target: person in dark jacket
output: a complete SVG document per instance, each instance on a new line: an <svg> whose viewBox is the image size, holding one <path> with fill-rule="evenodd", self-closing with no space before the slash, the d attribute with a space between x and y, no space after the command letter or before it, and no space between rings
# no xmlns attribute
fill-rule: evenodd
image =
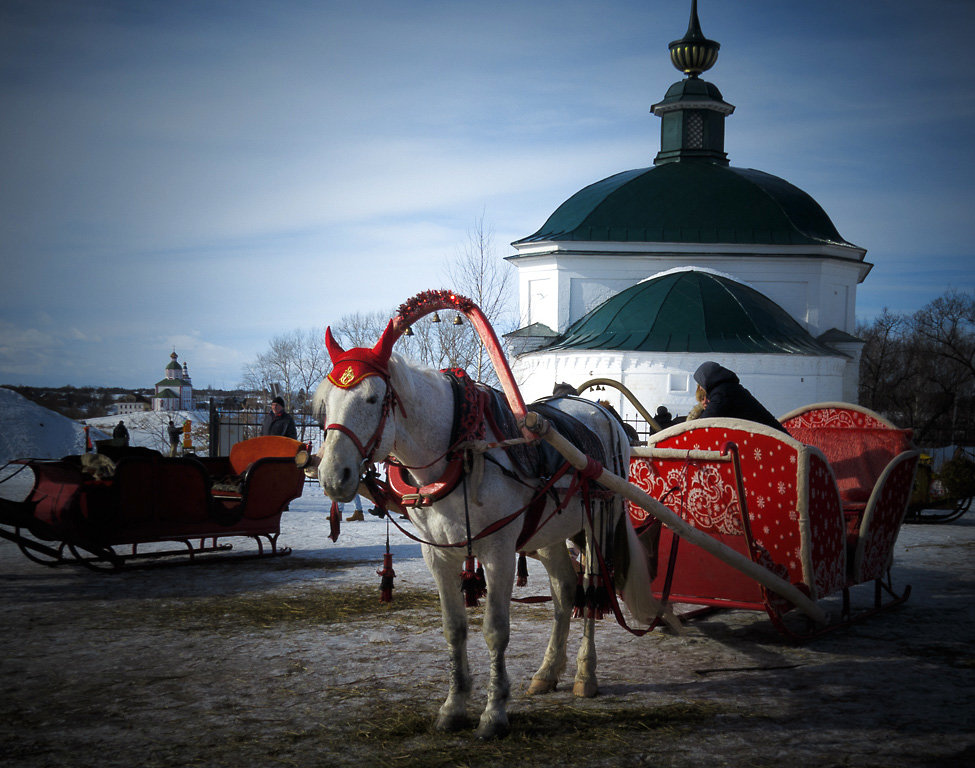
<svg viewBox="0 0 975 768"><path fill-rule="evenodd" d="M676 423L668 408L664 405L660 405L656 410L654 419L662 430Z"/></svg>
<svg viewBox="0 0 975 768"><path fill-rule="evenodd" d="M124 441L125 446L129 444L129 433L123 420L120 420L113 430L113 438Z"/></svg>
<svg viewBox="0 0 975 768"><path fill-rule="evenodd" d="M699 366L693 376L705 397L705 404L699 418L718 417L729 417L750 420L787 432L777 420L740 382L738 377L735 373L713 361L708 361Z"/></svg>
<svg viewBox="0 0 975 768"><path fill-rule="evenodd" d="M278 435L288 437L293 439L297 439L297 432L295 423L293 417L285 410L283 398L279 397L275 397L271 402L270 409L266 415L262 427L262 435Z"/></svg>
<svg viewBox="0 0 975 768"><path fill-rule="evenodd" d="M167 430L170 446L169 457L177 457L180 438L182 434L182 430L174 424L174 422L171 418L168 423Z"/></svg>

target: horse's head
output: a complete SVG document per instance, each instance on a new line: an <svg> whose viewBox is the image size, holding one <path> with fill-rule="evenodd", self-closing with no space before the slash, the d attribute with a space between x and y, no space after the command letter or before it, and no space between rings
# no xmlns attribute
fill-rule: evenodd
<svg viewBox="0 0 975 768"><path fill-rule="evenodd" d="M326 429L318 469L318 479L326 493L335 501L346 502L355 496L362 473L370 463L384 460L391 450L395 436L393 412L395 404L395 391L391 383L390 367L392 347L399 335L392 330L392 321L375 347L343 350L333 338L330 329L326 329L326 345L334 367L317 389L313 403L314 411Z"/></svg>

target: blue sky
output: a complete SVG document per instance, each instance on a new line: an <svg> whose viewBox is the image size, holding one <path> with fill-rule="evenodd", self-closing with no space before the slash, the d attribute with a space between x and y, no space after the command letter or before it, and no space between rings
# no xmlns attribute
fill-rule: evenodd
<svg viewBox="0 0 975 768"><path fill-rule="evenodd" d="M508 243L536 231L559 204L581 187L622 170L649 166L659 146L659 121L647 111L680 76L668 61L667 43L684 35L690 0L481 2L417 0L183 2L0 0L0 384L149 386L159 378L174 346L198 386L231 386L273 336L301 327L320 327L350 312L391 308L420 290L444 286L444 265L467 244L467 232L479 217L493 230L498 259L513 252ZM737 109L726 123L726 146L732 165L773 172L809 192L826 210L845 239L865 248L875 268L858 290L858 316L867 320L885 307L910 313L951 288L975 291L975 53L975 4L969 0L698 0L703 31L723 45L717 64L706 76Z"/></svg>

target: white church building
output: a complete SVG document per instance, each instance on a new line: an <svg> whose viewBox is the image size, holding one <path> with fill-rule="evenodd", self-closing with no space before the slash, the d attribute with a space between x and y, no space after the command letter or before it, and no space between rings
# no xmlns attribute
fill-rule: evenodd
<svg viewBox="0 0 975 768"><path fill-rule="evenodd" d="M170 360L165 369L164 378L155 384L155 393L151 396L153 411L162 411L191 410L193 406L193 389L186 362L179 364L177 354L174 349L170 356Z"/></svg>
<svg viewBox="0 0 975 768"><path fill-rule="evenodd" d="M724 121L735 111L715 86L698 77L716 62L719 44L702 35L694 0L687 34L669 45L673 65L685 74L650 111L662 120L660 148L651 167L621 172L585 187L560 205L537 232L513 243L516 254L507 258L517 269L522 328L506 336L515 358L512 367L527 401L550 394L556 381L577 385L596 377L612 378L630 389L650 412L663 403L675 414L685 415L694 402L693 372L702 361L715 360L738 374L742 382L776 415L810 402L833 400L856 402L861 341L855 338L856 289L870 271L865 249L844 241L821 206L810 195L783 179L761 171L731 166L724 148ZM617 392L599 392L627 417L637 413Z"/></svg>

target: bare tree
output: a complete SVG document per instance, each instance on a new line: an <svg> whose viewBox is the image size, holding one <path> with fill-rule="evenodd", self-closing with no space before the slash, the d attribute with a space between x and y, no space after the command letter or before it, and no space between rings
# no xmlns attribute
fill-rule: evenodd
<svg viewBox="0 0 975 768"><path fill-rule="evenodd" d="M296 354L294 381L299 390L294 393L292 402L295 410L302 410L307 409L310 399L318 385L328 372L331 366L324 342L324 328L315 328L295 332L297 343L295 349Z"/></svg>
<svg viewBox="0 0 975 768"><path fill-rule="evenodd" d="M394 310L389 311L357 312L343 315L337 324L331 326L332 333L336 340L345 348L360 347L372 347L379 338L389 321L395 314Z"/></svg>
<svg viewBox="0 0 975 768"><path fill-rule="evenodd" d="M280 385L287 406L290 411L292 395L297 391L296 384L300 378L299 373L298 357L301 346L301 330L296 330L289 333L276 336L271 340L268 351L259 354L255 362L245 367L243 379L244 386L254 391L267 392L272 391L272 384Z"/></svg>
<svg viewBox="0 0 975 768"><path fill-rule="evenodd" d="M975 377L975 296L968 295L955 291L950 291L943 296L936 299L917 312L912 319L913 328L918 335L936 347L940 357L955 364L967 372L968 377Z"/></svg>
<svg viewBox="0 0 975 768"><path fill-rule="evenodd" d="M452 289L472 299L490 321L499 337L515 327L515 313L513 305L513 270L496 252L493 242L493 231L485 225L483 214L474 221L468 232L468 240L460 254L448 263L446 272ZM450 337L460 343L457 352L458 363L462 364L476 380L495 384L497 380L483 344L469 328L465 334L455 334Z"/></svg>
<svg viewBox="0 0 975 768"><path fill-rule="evenodd" d="M468 297L476 302L500 335L513 328L512 289L512 269L496 254L492 241L492 234L481 217L476 220L468 232L468 241L455 258L448 260L445 269L450 289ZM497 380L485 349L468 321L456 313L446 311L425 317L411 328L411 335L402 337L397 346L397 351L419 363L437 368L462 367L475 379L494 384ZM373 346L396 310L386 312L354 313L345 315L331 329L342 346Z"/></svg>
<svg viewBox="0 0 975 768"><path fill-rule="evenodd" d="M299 330L273 337L268 348L243 370L243 385L253 391L268 392L274 382L281 385L289 409L301 408L331 367L324 345L324 329ZM468 241L457 256L448 262L445 270L451 289L474 300L491 322L499 336L514 328L514 313L512 305L512 269L494 250L491 230L486 227L482 216L476 220L468 232ZM495 384L497 380L483 345L469 323L458 314L447 311L437 315L438 323L430 316L415 324L409 336L402 337L397 346L397 352L422 364L437 368L462 367L476 380ZM344 315L331 329L337 341L346 348L374 345L396 311L392 309L387 311L357 312Z"/></svg>
<svg viewBox="0 0 975 768"><path fill-rule="evenodd" d="M877 411L887 410L894 399L894 393L903 387L910 378L910 371L903 366L906 357L904 335L907 324L907 317L892 313L885 307L880 315L871 324L858 326L857 335L865 341L860 363L859 399L866 406Z"/></svg>
<svg viewBox="0 0 975 768"><path fill-rule="evenodd" d="M911 427L920 444L938 445L972 439L972 405L975 394L975 297L951 291L909 316L891 314L887 309L871 323L858 328L858 334L866 342L861 359L860 400L870 408L887 414L896 422Z"/></svg>
<svg viewBox="0 0 975 768"><path fill-rule="evenodd" d="M961 417L962 432L971 421L973 391L975 387L975 297L952 290L922 308L912 317L911 328L923 349L918 356L922 361L923 381L928 394L928 419L922 426L925 432L940 424L942 430L947 430L947 442L954 442Z"/></svg>

